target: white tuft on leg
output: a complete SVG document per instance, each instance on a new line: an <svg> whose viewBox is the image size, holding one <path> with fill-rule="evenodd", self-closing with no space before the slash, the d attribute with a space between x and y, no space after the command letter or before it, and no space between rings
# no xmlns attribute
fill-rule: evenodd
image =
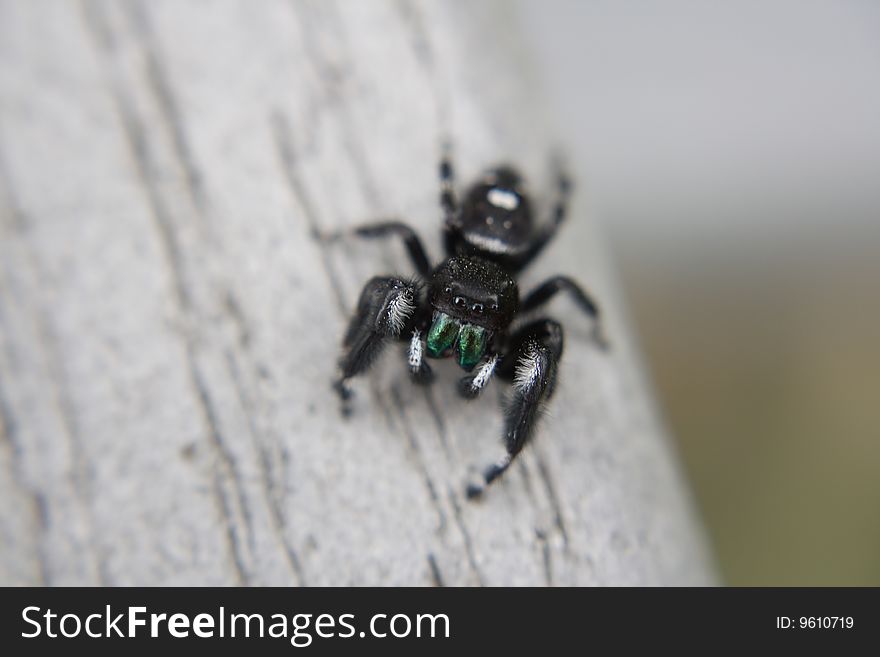
<svg viewBox="0 0 880 657"><path fill-rule="evenodd" d="M420 331L414 329L409 348L408 357L408 363L410 368L413 373L418 373L422 365L423 355L423 345Z"/></svg>
<svg viewBox="0 0 880 657"><path fill-rule="evenodd" d="M403 329L406 322L415 308L412 298L412 291L408 289L404 289L393 298L389 304L387 315L387 321L389 332L393 335L399 335Z"/></svg>
<svg viewBox="0 0 880 657"><path fill-rule="evenodd" d="M473 392L476 393L482 390L488 383L494 371L498 361L498 355L493 355L480 367L470 384Z"/></svg>
<svg viewBox="0 0 880 657"><path fill-rule="evenodd" d="M535 346L531 346L527 352L522 356L516 366L514 380L514 386L521 392L525 392L534 386L540 378L542 374L542 364L539 351Z"/></svg>

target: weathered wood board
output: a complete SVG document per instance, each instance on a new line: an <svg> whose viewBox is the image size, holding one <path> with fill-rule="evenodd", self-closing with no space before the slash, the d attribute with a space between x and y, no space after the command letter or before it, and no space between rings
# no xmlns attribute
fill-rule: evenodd
<svg viewBox="0 0 880 657"><path fill-rule="evenodd" d="M534 194L549 211L551 150L564 142L521 41L516 20L503 2L36 2L5 0L0 9L0 584L129 585L488 585L697 584L715 581L702 533L628 335L625 315L583 194L578 194L560 238L522 279L527 289L554 272L576 276L602 301L613 350L603 354L590 343L589 325L566 300L554 301L550 312L568 328L560 385L534 445L483 501L469 502L462 493L474 471L500 455L502 385L493 384L481 400L465 404L454 391L455 368L438 366L438 383L427 391L409 385L398 348L389 349L373 376L356 381L355 415L343 421L330 388L344 326L362 285L373 273L412 273L400 244L322 243L312 235L381 217L404 217L422 233L434 258L440 258L437 162L443 138L452 138L460 184L500 159L516 162L529 176Z"/></svg>

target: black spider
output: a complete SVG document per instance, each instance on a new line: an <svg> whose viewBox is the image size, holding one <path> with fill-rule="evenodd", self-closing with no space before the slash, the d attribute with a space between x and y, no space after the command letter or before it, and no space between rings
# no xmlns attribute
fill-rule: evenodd
<svg viewBox="0 0 880 657"><path fill-rule="evenodd" d="M451 160L445 154L440 164L441 204L445 214L444 240L448 258L437 267L432 268L417 234L407 225L392 221L356 227L354 234L365 238L401 237L421 278L426 284L393 276L372 278L364 288L344 339L340 378L334 384L347 414L351 393L346 380L367 370L389 338L409 341L408 366L414 382L429 383L433 377L426 358L456 357L461 368L470 373L459 381L458 390L466 398L476 398L494 375L513 384L513 394L506 408L505 455L483 472L485 483L469 485L468 497L479 496L487 485L503 474L531 437L542 405L553 395L563 344L562 325L546 317L519 326L519 315L536 309L562 290L569 293L579 308L594 320L594 334L602 347L598 307L576 282L564 276L554 276L521 299L514 277L543 250L565 218L570 185L564 174L558 177L558 195L549 224L534 227L531 205L519 174L507 165L489 171L469 189L460 207L455 198Z"/></svg>

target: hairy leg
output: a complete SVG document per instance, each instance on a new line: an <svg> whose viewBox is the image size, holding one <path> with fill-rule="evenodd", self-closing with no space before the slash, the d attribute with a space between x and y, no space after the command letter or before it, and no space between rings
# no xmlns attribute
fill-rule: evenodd
<svg viewBox="0 0 880 657"><path fill-rule="evenodd" d="M351 391L346 385L347 380L367 370L373 363L390 337L396 338L401 336L405 329L411 326L419 303L419 288L415 283L392 277L375 277L366 284L361 294L356 311L350 322L343 344L344 351L339 363L340 375L334 386L344 403L351 397ZM344 405L343 412L348 410Z"/></svg>
<svg viewBox="0 0 880 657"><path fill-rule="evenodd" d="M525 252L516 257L514 265L518 269L523 269L535 259L555 236L559 228L566 218L571 191L571 183L569 178L561 169L557 174L557 197L554 203L550 219L539 229L528 248Z"/></svg>
<svg viewBox="0 0 880 657"><path fill-rule="evenodd" d="M440 202L444 215L445 223L448 225L453 221L458 209L457 202L454 191L454 171L451 158L450 148L448 145L444 145L439 167L440 185L441 185Z"/></svg>
<svg viewBox="0 0 880 657"><path fill-rule="evenodd" d="M601 327L600 314L597 304L580 286L577 282L566 276L554 276L543 283L524 298L520 306L520 312L525 313L535 310L552 299L558 292L567 292L580 310L593 320L593 338L600 348L607 349L608 344Z"/></svg>
<svg viewBox="0 0 880 657"><path fill-rule="evenodd" d="M430 261L418 235L412 228L400 221L390 220L367 224L355 227L347 231L332 232L319 235L319 239L332 242L337 240L347 234L370 239L396 237L402 240L412 263L416 270L422 278L427 279L432 275Z"/></svg>
<svg viewBox="0 0 880 657"><path fill-rule="evenodd" d="M469 399L473 399L480 395L491 379L499 362L499 355L490 353L475 369L473 373L460 379L458 383L458 390L462 397Z"/></svg>
<svg viewBox="0 0 880 657"><path fill-rule="evenodd" d="M466 494L472 498L479 496L490 484L504 473L534 434L534 429L544 403L552 396L556 381L558 364L563 348L563 333L561 325L552 320L542 319L525 326L512 337L511 348L498 370L498 376L513 382L513 394L506 408L504 441L506 450L500 459L484 470L482 483L469 486Z"/></svg>
<svg viewBox="0 0 880 657"><path fill-rule="evenodd" d="M411 377L414 382L420 384L426 384L433 381L433 373L424 356L425 350L425 340L423 336L424 329L414 328L412 334L408 350L408 365Z"/></svg>

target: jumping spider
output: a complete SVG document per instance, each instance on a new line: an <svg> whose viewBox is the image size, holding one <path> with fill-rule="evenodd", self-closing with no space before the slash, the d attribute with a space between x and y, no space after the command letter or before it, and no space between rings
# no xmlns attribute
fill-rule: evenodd
<svg viewBox="0 0 880 657"><path fill-rule="evenodd" d="M440 162L441 195L440 201L445 217L443 233L447 259L433 269L418 236L409 226L393 220L354 228L354 234L364 238L400 237L423 283L392 276L372 278L364 288L344 339L339 378L334 385L342 400L344 413L352 393L345 382L369 368L389 338L408 342L408 368L415 383L429 383L434 376L425 358L456 357L461 368L470 373L458 382L459 394L468 399L477 398L494 375L513 384L513 393L507 405L504 438L507 453L483 471L483 483L468 486L467 497L476 497L506 470L531 437L542 406L553 395L563 344L563 326L548 317L521 324L520 315L535 310L561 291L569 292L576 305L593 320L594 336L603 348L597 305L576 282L565 276L554 276L521 299L515 277L546 247L565 218L570 186L565 175L558 175L558 196L550 221L541 227L534 226L532 208L519 174L508 165L490 170L471 187L459 205L453 187L453 168L448 154Z"/></svg>

